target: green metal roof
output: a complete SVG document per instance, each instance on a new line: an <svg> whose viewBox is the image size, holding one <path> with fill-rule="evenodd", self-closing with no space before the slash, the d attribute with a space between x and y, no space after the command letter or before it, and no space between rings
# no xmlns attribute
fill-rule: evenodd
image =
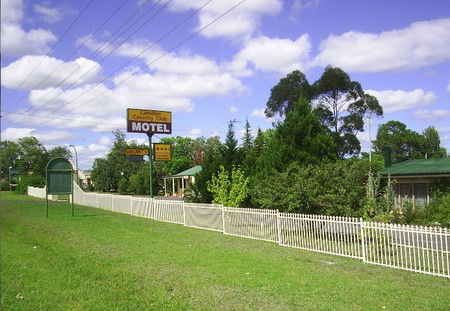
<svg viewBox="0 0 450 311"><path fill-rule="evenodd" d="M202 170L201 166L197 165L198 166L195 166L179 173L172 176L195 176L196 174L201 172Z"/></svg>
<svg viewBox="0 0 450 311"><path fill-rule="evenodd" d="M383 175L387 175L390 174L391 176L400 175L422 175L445 174L450 174L450 158L442 158L438 159L424 159L410 160L395 164L383 170Z"/></svg>

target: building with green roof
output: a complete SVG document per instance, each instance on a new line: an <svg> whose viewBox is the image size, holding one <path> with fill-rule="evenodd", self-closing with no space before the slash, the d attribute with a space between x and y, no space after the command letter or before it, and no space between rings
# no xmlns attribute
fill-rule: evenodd
<svg viewBox="0 0 450 311"><path fill-rule="evenodd" d="M197 165L174 175L164 177L164 188L165 196L169 196L184 197L185 190L189 187L188 186L195 183L195 175L202 171L201 165ZM171 181L172 188L170 192L168 192L167 181Z"/></svg>
<svg viewBox="0 0 450 311"><path fill-rule="evenodd" d="M394 183L393 187L395 195L395 201L397 206L401 206L403 202L408 201L413 203L413 205L424 205L429 203L432 195L430 189L433 184L446 183L450 184L450 158L441 158L437 159L422 159L410 160L395 164L384 168L382 175L386 178L390 178Z"/></svg>

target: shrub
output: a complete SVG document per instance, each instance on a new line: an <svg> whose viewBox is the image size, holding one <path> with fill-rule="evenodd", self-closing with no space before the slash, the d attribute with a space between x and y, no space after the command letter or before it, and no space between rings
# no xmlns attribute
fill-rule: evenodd
<svg viewBox="0 0 450 311"><path fill-rule="evenodd" d="M26 194L28 186L38 187L43 188L45 185L45 177L37 175L24 175L26 176L21 176L19 181L18 184L17 191L22 194Z"/></svg>

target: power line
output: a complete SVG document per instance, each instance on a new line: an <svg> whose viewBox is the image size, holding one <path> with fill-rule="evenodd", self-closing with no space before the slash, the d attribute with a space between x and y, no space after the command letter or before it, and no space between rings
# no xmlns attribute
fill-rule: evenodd
<svg viewBox="0 0 450 311"><path fill-rule="evenodd" d="M93 1L94 0L89 0L74 20L64 32L60 37L52 46L45 56L43 56L38 64L34 68L19 85L19 86L15 87L11 93L9 94L5 100L7 100L16 92L18 88L20 88L36 69L41 65L47 54L51 53L57 45L58 45L68 32L78 20L88 7Z"/></svg>
<svg viewBox="0 0 450 311"><path fill-rule="evenodd" d="M156 41L146 48L123 65L118 69L105 78L82 93L62 106L65 107L87 93L102 83L127 66L136 59L138 58L150 49L169 35L189 20L208 4L214 0L208 0L206 3L196 10L190 15L167 32ZM163 54L151 63L147 65L150 65L152 64L169 53L173 50L186 42L212 23L210 23L192 35L186 40L184 40L179 44ZM95 98L106 93L108 91L103 92L92 98L87 102L68 111L68 113L79 107L91 101ZM133 76L135 74L131 74L131 76L123 80L116 84L116 86L121 84ZM142 68L136 72L136 73L142 71ZM213 20L217 21L218 19Z"/></svg>
<svg viewBox="0 0 450 311"><path fill-rule="evenodd" d="M86 58L82 65L76 68L68 75L35 103L35 105L40 102L74 74L92 58L93 59L99 54L101 53L126 32L155 7L163 0L159 0L159 1L149 8L146 12L123 31L111 42L107 41L118 33L122 27L130 21L145 5L141 6L138 10L116 29L116 31L111 35L93 52ZM137 29L129 36L122 41L120 45L113 49L105 56L99 61L101 63L123 44L127 40L138 31L146 24L151 20L165 7L173 0L170 0L149 18ZM90 69L75 81L70 84L67 88L68 89L73 86L84 77L93 69L97 66L94 64ZM58 97L59 97L60 93L55 96L40 107L36 108L33 112L34 113L40 110L51 102ZM30 107L26 110L29 111L33 109L33 107Z"/></svg>
<svg viewBox="0 0 450 311"><path fill-rule="evenodd" d="M148 65L150 65L156 62L191 39L196 36L205 29L215 23L247 0L242 0L236 4L203 27L195 32L191 35L170 49L154 60ZM139 54L132 59L126 64L91 88L74 99L62 106L66 106L85 94L120 70L127 65L132 61L150 49L155 43L149 47L145 49ZM166 36L176 29L188 20L194 15L198 13L202 8L213 0L209 0L201 7L195 11L195 12L182 22L177 25L168 32L162 37L158 41L162 40ZM54 118L58 118L90 102L96 98L104 94L109 91L109 89L105 91L98 94L87 101L73 108L68 111L61 114L57 117L51 117ZM135 75L143 70L143 67L137 71L121 81L115 84L116 86L123 83ZM39 118L36 122L41 120L51 115L51 113L46 115Z"/></svg>
<svg viewBox="0 0 450 311"><path fill-rule="evenodd" d="M90 38L98 31L116 14L125 4L128 0L124 0L118 8L101 24L82 42L70 55L65 58L61 64L60 64L50 73L42 80L32 88L35 89L42 85L45 81L47 81L49 77L51 77L53 73L54 73L67 61L87 43ZM27 95L20 97L18 101L23 99L27 97ZM19 87L25 82L28 77L27 75L27 77L22 83Z"/></svg>

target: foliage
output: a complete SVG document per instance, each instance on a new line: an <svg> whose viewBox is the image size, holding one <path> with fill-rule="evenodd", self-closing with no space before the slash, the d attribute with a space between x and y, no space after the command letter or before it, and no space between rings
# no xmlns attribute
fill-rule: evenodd
<svg viewBox="0 0 450 311"><path fill-rule="evenodd" d="M42 188L45 186L45 177L37 175L25 175L20 177L20 179L18 183L17 192L22 194L26 194L28 186L30 186Z"/></svg>
<svg viewBox="0 0 450 311"><path fill-rule="evenodd" d="M422 152L426 154L428 159L429 158L443 158L447 156L447 150L440 145L440 137L438 132L434 126L428 126L422 133L423 138L424 136L424 143L423 150Z"/></svg>
<svg viewBox="0 0 450 311"><path fill-rule="evenodd" d="M278 165L272 166L278 170L282 170L295 160L304 165L315 164L323 160L333 160L335 157L335 146L332 138L325 127L321 125L319 119L313 112L310 104L305 98L301 98L293 103L291 109L286 115L284 122L278 122L275 129L275 141L272 146L272 151L276 156Z"/></svg>
<svg viewBox="0 0 450 311"><path fill-rule="evenodd" d="M391 149L392 163L397 163L411 159L425 158L425 154L429 158L441 158L447 156L447 150L440 145L440 139L439 134L435 128L431 126L427 127L421 134L407 128L407 127L404 123L397 121L389 121L379 126L376 139L373 143L376 151L381 152L385 146L389 146Z"/></svg>
<svg viewBox="0 0 450 311"><path fill-rule="evenodd" d="M145 195L149 195L149 182L150 184L149 177L149 168L148 164L146 164L141 167L137 172L131 175L129 179L129 183L127 191L130 193ZM156 193L154 188L152 192ZM154 182L154 186L156 182L156 180L155 179Z"/></svg>
<svg viewBox="0 0 450 311"><path fill-rule="evenodd" d="M233 167L231 173L225 170L224 166L220 166L220 169L218 173L212 177L212 180L208 184L208 190L212 193L214 198L212 202L214 203L221 204L231 207L236 207L240 206L245 200L248 195L249 191L248 186L249 178L245 176L242 170L236 167Z"/></svg>
<svg viewBox="0 0 450 311"><path fill-rule="evenodd" d="M14 142L8 141L0 141L0 164L1 170L0 175L0 179L8 178L9 174L9 167L17 167L16 162L21 154L20 146Z"/></svg>
<svg viewBox="0 0 450 311"><path fill-rule="evenodd" d="M139 162L131 162L127 157L124 150L129 147L146 147L144 146L140 146L134 142L127 143L125 139L125 134L118 130L113 132L115 139L112 147L104 158L96 158L94 161L93 168L91 176L94 186L97 191L107 192L112 191L118 191L119 183L122 178L129 179L131 175L138 171L144 164ZM125 190L125 187L120 190Z"/></svg>
<svg viewBox="0 0 450 311"><path fill-rule="evenodd" d="M202 167L202 171L195 176L195 183L192 187L192 191L196 194L193 198L196 202L210 203L214 199L211 193L208 189L208 183L212 178L219 170L222 163L222 145L218 137L210 137L206 142L205 150L203 158Z"/></svg>
<svg viewBox="0 0 450 311"><path fill-rule="evenodd" d="M270 96L266 104L265 113L267 117L272 117L278 114L281 116L285 115L291 110L292 106L301 97L305 97L308 101L311 97L311 88L304 74L298 70L295 70L280 80L278 84L273 87L270 91Z"/></svg>
<svg viewBox="0 0 450 311"><path fill-rule="evenodd" d="M376 139L373 142L375 150L381 153L384 147L387 146L391 147L391 151L392 163L398 163L410 159L423 158L424 154L422 148L424 145L424 137L418 133L407 128L406 125L398 121L388 121L387 123L381 124L378 128Z"/></svg>
<svg viewBox="0 0 450 311"><path fill-rule="evenodd" d="M126 177L122 176L122 177L119 182L118 187L118 193L121 194L125 194L127 193L129 181L128 180Z"/></svg>
<svg viewBox="0 0 450 311"><path fill-rule="evenodd" d="M357 133L364 131L364 118L374 115L378 116L382 116L383 110L374 96L364 93L363 89L359 83L351 80L348 74L338 67L327 66L322 75L313 85L313 98L319 102L315 111L323 123L332 131L338 157L342 158L347 155L352 155L360 153L360 143L356 136Z"/></svg>
<svg viewBox="0 0 450 311"><path fill-rule="evenodd" d="M227 171L231 171L233 166L240 164L240 157L241 155L240 150L238 147L238 142L236 138L235 139L234 121L230 121L228 126L228 130L226 136L224 144L221 145L222 163Z"/></svg>
<svg viewBox="0 0 450 311"><path fill-rule="evenodd" d="M296 162L292 163L285 172L274 171L263 179L259 179L252 190L254 194L253 198L256 204L264 208L276 208L282 211L333 215L340 216L361 216L366 196L366 187L368 176L368 168L369 164L367 160L354 158L323 163L317 165L303 166Z"/></svg>

